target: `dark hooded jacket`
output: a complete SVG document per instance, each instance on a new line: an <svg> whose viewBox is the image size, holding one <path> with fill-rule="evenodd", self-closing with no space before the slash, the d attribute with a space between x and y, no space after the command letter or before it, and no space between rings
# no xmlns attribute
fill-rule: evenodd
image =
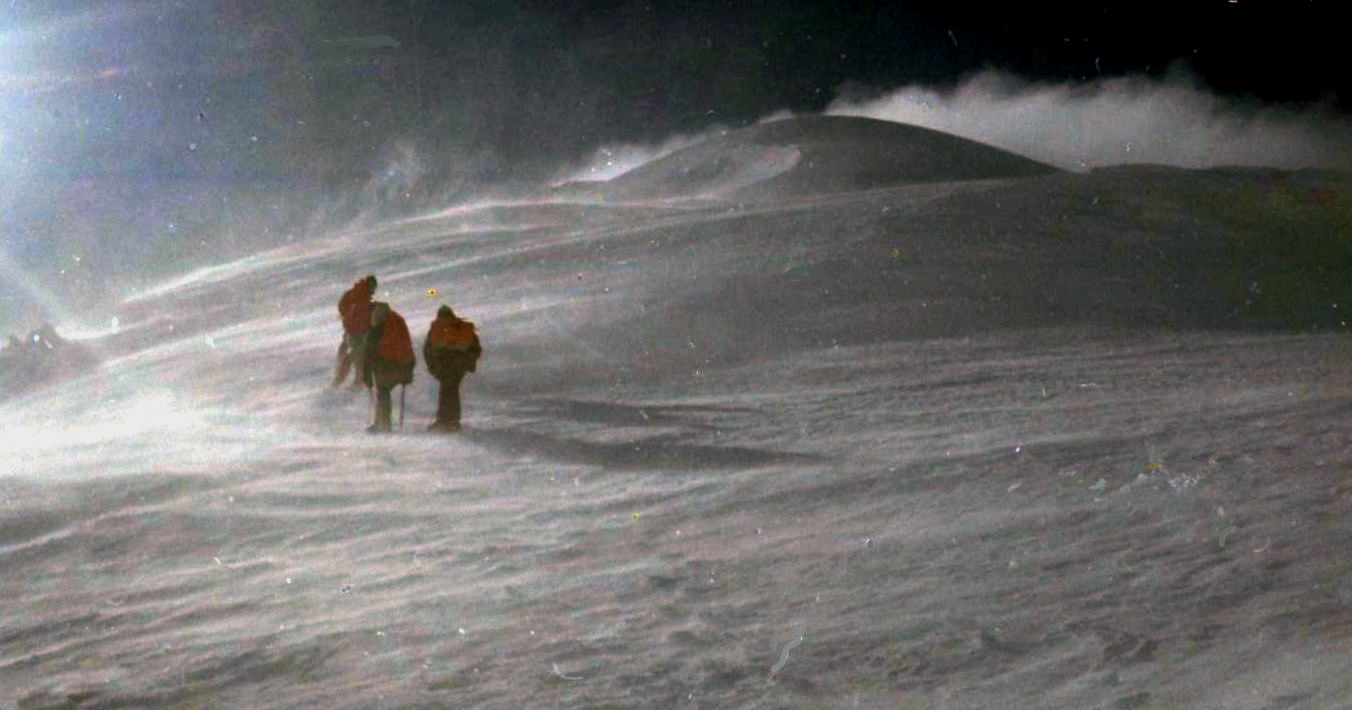
<svg viewBox="0 0 1352 710"><path fill-rule="evenodd" d="M424 359L431 374L439 380L460 376L477 369L477 362L482 353L482 348L473 323L460 318L447 306L442 306L438 311L437 316L430 326L423 348Z"/></svg>

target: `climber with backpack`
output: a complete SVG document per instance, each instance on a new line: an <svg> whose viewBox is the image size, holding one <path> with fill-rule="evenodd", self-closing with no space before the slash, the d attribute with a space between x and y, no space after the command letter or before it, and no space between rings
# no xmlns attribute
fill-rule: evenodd
<svg viewBox="0 0 1352 710"><path fill-rule="evenodd" d="M370 328L365 341L365 351L361 361L363 366L362 381L368 388L375 387L377 400L374 421L367 429L367 433L383 433L392 431L392 401L391 394L394 386L411 384L416 361L406 321L385 302L374 302L371 309Z"/></svg>
<svg viewBox="0 0 1352 710"><path fill-rule="evenodd" d="M482 348L473 323L458 317L448 305L442 305L430 327L423 348L424 359L429 372L439 381L440 385L436 418L428 427L428 431L447 433L458 431L461 426L461 410L460 387L463 378L477 369L477 362L482 353Z"/></svg>

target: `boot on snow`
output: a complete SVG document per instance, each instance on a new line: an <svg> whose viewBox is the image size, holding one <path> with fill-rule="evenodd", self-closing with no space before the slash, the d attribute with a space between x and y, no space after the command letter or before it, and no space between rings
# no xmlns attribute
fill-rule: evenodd
<svg viewBox="0 0 1352 710"><path fill-rule="evenodd" d="M460 431L461 427L459 422L444 420L436 420L427 427L427 432L438 433L452 433Z"/></svg>

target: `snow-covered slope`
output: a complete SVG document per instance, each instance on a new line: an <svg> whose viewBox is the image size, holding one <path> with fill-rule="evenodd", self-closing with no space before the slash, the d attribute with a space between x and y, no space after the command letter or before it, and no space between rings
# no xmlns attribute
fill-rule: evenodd
<svg viewBox="0 0 1352 710"><path fill-rule="evenodd" d="M119 332L97 341L105 363L96 374L0 404L0 706L543 707L1152 707L1330 707L1345 697L1352 586L1344 556L1352 491L1347 345L1341 332L1348 188L1339 176L1136 169L1070 175L901 178L866 191L826 190L748 204L739 199L617 206L528 203L461 208L356 233L325 236L196 273L173 276L121 304ZM487 355L466 385L467 430L452 439L419 434L435 405L425 371L408 391L405 430L385 439L361 434L370 407L363 395L325 389L339 333L333 304L350 281L371 271L419 339L443 299L479 325Z"/></svg>
<svg viewBox="0 0 1352 710"><path fill-rule="evenodd" d="M725 132L642 165L608 181L588 187L606 199L616 201L702 197L735 198L744 201L852 191L906 184L1035 176L1053 173L1055 169L1009 152L930 129L865 118L830 116L803 116L774 121ZM576 185L566 189L579 190L584 186Z"/></svg>

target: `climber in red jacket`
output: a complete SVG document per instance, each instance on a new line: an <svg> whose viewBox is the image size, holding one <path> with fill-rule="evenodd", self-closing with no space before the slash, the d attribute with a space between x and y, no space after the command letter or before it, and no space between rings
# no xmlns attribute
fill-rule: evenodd
<svg viewBox="0 0 1352 710"><path fill-rule="evenodd" d="M353 387L362 387L362 379L363 365L360 359L365 351L365 341L371 326L372 299L378 282L374 275L369 275L353 283L355 284L343 294L338 304L338 308L344 331L343 339L338 348L334 379L331 386L338 387L342 385L350 370L356 370Z"/></svg>
<svg viewBox="0 0 1352 710"><path fill-rule="evenodd" d="M377 403L374 421L367 430L370 434L392 431L392 407L391 392L395 386L410 384L413 380L413 372L416 362L406 321L385 302L375 302L371 307L370 328L365 341L365 350L363 358L362 381L369 387L375 386L377 393Z"/></svg>

